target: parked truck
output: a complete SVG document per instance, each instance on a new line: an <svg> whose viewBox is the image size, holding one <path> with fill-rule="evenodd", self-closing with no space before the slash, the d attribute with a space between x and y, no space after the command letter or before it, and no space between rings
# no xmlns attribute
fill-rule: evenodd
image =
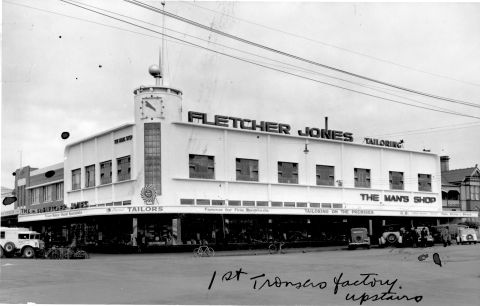
<svg viewBox="0 0 480 306"><path fill-rule="evenodd" d="M6 256L11 257L16 255L20 255L26 258L34 258L36 254L38 254L43 251L45 246L44 242L40 238L40 234L27 228L16 228L0 227L0 257Z"/></svg>

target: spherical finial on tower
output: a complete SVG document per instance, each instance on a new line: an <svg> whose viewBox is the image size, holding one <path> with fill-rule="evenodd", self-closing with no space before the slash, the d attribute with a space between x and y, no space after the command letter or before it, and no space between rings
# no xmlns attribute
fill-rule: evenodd
<svg viewBox="0 0 480 306"><path fill-rule="evenodd" d="M153 76L155 78L162 78L162 73L160 67L158 65L154 64L149 67L149 74Z"/></svg>

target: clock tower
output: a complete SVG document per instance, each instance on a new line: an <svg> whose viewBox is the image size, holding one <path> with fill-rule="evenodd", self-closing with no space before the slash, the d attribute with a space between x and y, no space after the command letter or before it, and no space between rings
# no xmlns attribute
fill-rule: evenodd
<svg viewBox="0 0 480 306"><path fill-rule="evenodd" d="M162 201L162 180L164 169L162 166L162 154L167 146L164 136L172 132L172 122L181 121L182 115L182 91L168 86L163 86L162 73L159 65L153 65L149 67L149 72L155 79L155 85L147 86L141 86L134 90L135 135L134 140L134 160L135 166L131 168L136 170L134 174L137 179L136 190L138 205L160 205ZM153 195L153 197L146 195Z"/></svg>

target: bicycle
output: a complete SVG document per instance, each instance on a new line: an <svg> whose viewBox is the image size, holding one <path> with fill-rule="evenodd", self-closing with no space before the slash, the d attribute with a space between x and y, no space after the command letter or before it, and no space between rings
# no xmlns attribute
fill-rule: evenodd
<svg viewBox="0 0 480 306"><path fill-rule="evenodd" d="M213 256L211 257L215 256L215 252L214 252L213 248L206 246L201 246L199 247L194 249L193 252L194 257L201 257L206 256L208 257Z"/></svg>
<svg viewBox="0 0 480 306"><path fill-rule="evenodd" d="M279 253L284 254L285 254L284 249L282 247L286 244L283 242L273 242L268 246L269 254Z"/></svg>

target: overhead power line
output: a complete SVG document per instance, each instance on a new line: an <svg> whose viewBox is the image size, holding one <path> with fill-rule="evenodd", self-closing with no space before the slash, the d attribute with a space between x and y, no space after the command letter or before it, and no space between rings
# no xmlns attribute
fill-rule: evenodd
<svg viewBox="0 0 480 306"><path fill-rule="evenodd" d="M431 94L411 89L390 83L382 81L361 75L320 63L273 48L260 44L251 41L213 28L174 14L157 8L136 0L124 0L124 1L164 15L195 26L220 35L269 51L301 61L314 65L338 72L387 86L424 96L436 99L468 106L473 107L480 108L480 105L475 103L463 101Z"/></svg>
<svg viewBox="0 0 480 306"><path fill-rule="evenodd" d="M480 123L471 122L469 123L465 123L454 125L450 125L428 128L420 129L395 132L383 134L369 135L369 137L374 137L395 136L403 136L417 134L422 134L438 132L454 130L455 129L460 129L473 127L480 126Z"/></svg>
<svg viewBox="0 0 480 306"><path fill-rule="evenodd" d="M353 84L361 87L368 88L372 90L393 96L404 99L424 105L437 108L437 109L444 110L452 114L462 114L449 109L443 108L419 101L403 96L390 93L379 89L381 87L370 86L360 83L326 74L299 66L284 62L273 59L250 52L242 50L201 38L168 28L165 28L166 30L204 41L209 43L240 52L251 55L271 61L293 67L293 71L294 70L310 73L316 75L321 75L333 79ZM115 15L120 16L159 28L164 27L152 23L125 15L114 12L110 10L104 9L91 5L81 3L82 5L99 10L105 12L111 13ZM393 90L395 89L381 88L387 90ZM72 2L80 3L81 2L73 1Z"/></svg>
<svg viewBox="0 0 480 306"><path fill-rule="evenodd" d="M322 81L300 75L265 65L254 62L250 60L244 59L222 52L205 47L179 38L166 34L154 30L128 21L123 19L100 12L67 0L59 0L65 3L102 15L109 18L129 24L139 28L159 34L187 44L193 46L232 58L245 62L268 69L275 71L281 72L286 74L308 80L349 91L368 96L392 102L419 108L450 114L468 117L478 119L480 119L480 117L475 116L471 115L458 113L450 111L445 111L421 106L399 101L367 93L352 89Z"/></svg>
<svg viewBox="0 0 480 306"><path fill-rule="evenodd" d="M447 76L426 71L420 69L405 65L393 62L392 61L373 56L363 53L338 46L322 41L301 35L293 33L248 20L243 18L241 18L225 13L214 10L198 5L198 2L178 1L179 3L183 3L204 10L209 11L213 13L218 14L237 20L260 27L273 31L285 34L290 36L295 37L336 49L382 62L397 66L403 68L437 77L452 80L458 82L475 86L480 86L480 84L474 83L469 81L461 80Z"/></svg>

